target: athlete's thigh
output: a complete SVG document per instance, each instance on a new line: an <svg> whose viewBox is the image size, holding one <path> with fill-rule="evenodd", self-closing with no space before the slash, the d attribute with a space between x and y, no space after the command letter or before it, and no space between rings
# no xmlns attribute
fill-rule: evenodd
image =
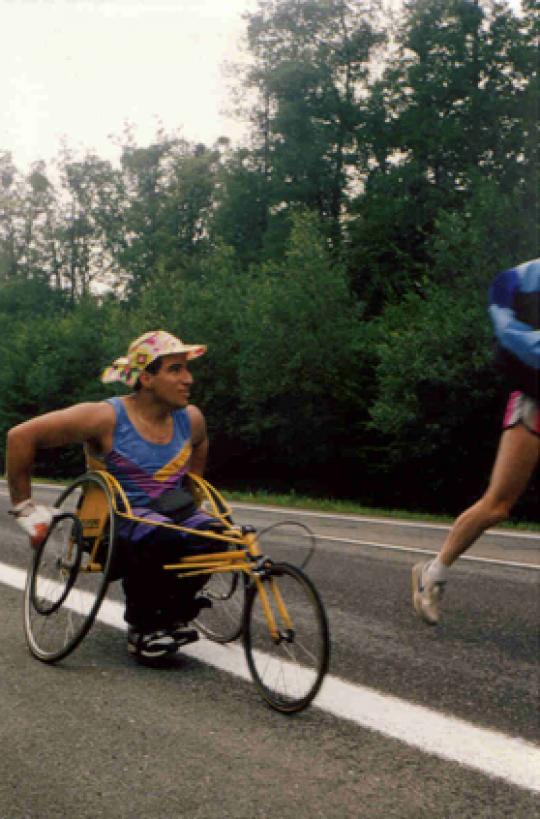
<svg viewBox="0 0 540 819"><path fill-rule="evenodd" d="M504 431L501 438L487 493L497 501L503 501L513 504L521 495L524 491L538 462L540 455L540 438L528 430L523 424L519 423L515 426Z"/></svg>

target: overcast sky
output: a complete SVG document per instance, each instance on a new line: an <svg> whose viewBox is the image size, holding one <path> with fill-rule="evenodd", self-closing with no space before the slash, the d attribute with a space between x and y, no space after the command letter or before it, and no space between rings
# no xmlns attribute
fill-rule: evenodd
<svg viewBox="0 0 540 819"><path fill-rule="evenodd" d="M167 132L177 131L188 140L211 144L222 134L241 141L244 126L226 113L231 104L223 63L239 57L238 44L246 27L241 14L257 7L256 0L0 0L0 151L11 151L16 166L22 171L39 158L49 161L58 154L62 139L78 153L91 148L101 157L116 161L119 152L111 136L121 136L125 122L133 124L137 143L143 146L152 140L161 122Z"/></svg>
<svg viewBox="0 0 540 819"><path fill-rule="evenodd" d="M115 159L118 153L109 135L120 135L127 120L134 125L137 144L147 144L153 137L161 121L167 131L178 130L186 139L211 144L222 134L239 140L243 125L225 114L230 101L222 68L224 61L234 59L240 37L245 28L241 13L256 7L255 0L59 0L0 0L0 150L10 150L20 171L37 159L49 159L57 154L63 137L74 150L95 149L101 157Z"/></svg>

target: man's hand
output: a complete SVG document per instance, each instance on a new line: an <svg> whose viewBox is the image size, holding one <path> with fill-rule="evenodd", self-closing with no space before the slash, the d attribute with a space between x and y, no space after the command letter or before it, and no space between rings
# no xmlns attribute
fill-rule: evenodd
<svg viewBox="0 0 540 819"><path fill-rule="evenodd" d="M18 524L30 538L32 548L38 548L46 537L55 514L56 510L40 505L36 505L30 498L15 506L11 512L15 517Z"/></svg>

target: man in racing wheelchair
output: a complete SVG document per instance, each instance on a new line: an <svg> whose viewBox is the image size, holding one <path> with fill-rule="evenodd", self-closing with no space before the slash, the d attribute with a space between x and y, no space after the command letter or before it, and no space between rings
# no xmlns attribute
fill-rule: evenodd
<svg viewBox="0 0 540 819"><path fill-rule="evenodd" d="M147 332L131 343L126 357L118 358L100 377L104 383L120 382L132 388L131 394L98 402L78 404L33 418L10 429L7 438L7 475L13 513L35 549L43 542L54 516L54 510L35 504L31 496L31 476L37 450L77 443L84 444L89 468L106 470L113 475L122 487L138 521L120 520L117 543L126 602L125 619L128 624L128 651L141 661L150 662L176 652L180 646L197 639L197 631L185 627L210 601L199 593L208 577L184 578L180 584L174 574L163 569L164 564L174 562L182 555L216 551L212 540L156 526L152 522L175 523L193 529L219 531L220 523L197 507L186 485L187 472L202 476L207 458L208 442L204 416L197 407L188 402L193 379L187 363L207 351L204 345L188 345L163 330Z"/></svg>

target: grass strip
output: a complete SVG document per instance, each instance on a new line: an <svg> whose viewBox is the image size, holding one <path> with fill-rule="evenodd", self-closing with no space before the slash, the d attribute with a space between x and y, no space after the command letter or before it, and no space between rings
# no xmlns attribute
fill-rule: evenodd
<svg viewBox="0 0 540 819"><path fill-rule="evenodd" d="M449 525L456 519L451 516L400 509L390 509L379 507L368 507L351 500L316 498L297 494L293 491L283 494L275 494L262 490L244 491L220 489L228 500L247 504L272 506L280 508L295 508L310 511L384 518L390 519L437 523ZM540 522L521 520L510 520L498 525L497 528L503 528L536 531L540 531Z"/></svg>

